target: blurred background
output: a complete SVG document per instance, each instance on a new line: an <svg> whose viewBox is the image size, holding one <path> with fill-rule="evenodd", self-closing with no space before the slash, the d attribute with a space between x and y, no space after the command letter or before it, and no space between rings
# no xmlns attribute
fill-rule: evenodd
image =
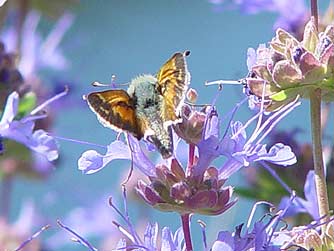
<svg viewBox="0 0 334 251"><path fill-rule="evenodd" d="M191 86L199 92L198 104L211 103L218 90L216 86L205 87L204 82L218 79L237 80L247 75L248 70L246 65L247 51L249 47L257 48L258 44L269 42L274 34L273 26L278 15L274 12L265 11L252 15L247 15L238 9L227 7L222 10L220 4L204 0L186 1L171 0L167 1L148 0L144 1L82 0L56 1L30 0L22 1L8 0L1 9L1 41L4 42L8 51L13 50L27 57L26 65L21 65L20 69L24 79L35 82L38 75L39 88L43 87L45 98L63 90L66 84L69 88L69 94L54 105L54 110L48 131L57 136L105 145L111 143L116 137L115 132L102 126L81 97L89 92L101 90L91 86L92 81L111 83L112 74L116 75L116 83L126 83L139 74L148 73L156 73L162 65L174 52L190 50L191 54L187 59L189 70L191 74ZM41 178L28 178L21 176L11 181L10 218L14 222L22 212L23 205L29 205L31 212L27 217L34 216L31 230L35 231L46 223L52 224L52 228L41 235L46 250L77 250L77 245L69 240L69 236L56 226L56 220L61 219L99 247L102 245L100 236L112 235L117 230L111 222L115 215L114 211L108 206L108 197L112 196L119 207L123 207L120 185L127 175L130 165L129 161L115 161L102 170L92 175L85 175L78 170L77 162L82 153L89 149L101 150L92 146L59 139L60 157L49 173ZM213 242L219 230L231 230L242 222L246 222L253 200L240 197L236 205L223 215L211 217L195 216L192 221L195 246L201 246L200 226L196 222L199 218L207 223L208 242ZM133 200L132 189L129 185L129 210L134 222L145 226L147 221L158 222L160 226L170 226L174 231L180 227L178 214L155 211L139 199ZM303 129L297 138L303 142L310 142L308 107L308 102L304 102L300 107L279 124L278 129L285 130L298 127ZM218 113L223 115L232 110L235 105L243 99L242 86L224 86L217 104ZM229 185L247 188L243 172L228 180ZM235 118L245 122L253 115L245 105L237 114ZM19 30L21 35L19 45L11 48L9 44L10 34ZM105 250L111 250L108 241L104 238ZM327 7L327 1L319 1L326 4L320 5L323 10ZM103 214L107 220L98 221ZM328 127L328 134L334 128ZM28 62L36 62L33 66Z"/></svg>

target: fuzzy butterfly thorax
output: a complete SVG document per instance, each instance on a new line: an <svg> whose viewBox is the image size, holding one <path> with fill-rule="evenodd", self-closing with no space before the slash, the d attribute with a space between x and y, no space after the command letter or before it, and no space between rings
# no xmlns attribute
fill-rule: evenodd
<svg viewBox="0 0 334 251"><path fill-rule="evenodd" d="M137 119L144 128L145 134L143 136L156 146L164 158L167 158L171 156L173 152L173 146L171 138L171 131L170 127L164 126L165 120L164 122L161 112L161 108L163 105L163 97L157 88L156 89L158 79L151 75L143 75L139 76L132 80L127 92L133 101L136 112Z"/></svg>
<svg viewBox="0 0 334 251"><path fill-rule="evenodd" d="M176 53L161 67L156 76L150 75L140 75L132 80L127 91L121 90L112 90L90 93L87 97L88 105L103 125L117 131L125 131L131 133L138 139L145 138L156 146L163 158L168 158L172 156L173 152L173 145L170 125L181 122L180 117L181 106L183 105L190 78L185 59L189 52L183 53Z"/></svg>

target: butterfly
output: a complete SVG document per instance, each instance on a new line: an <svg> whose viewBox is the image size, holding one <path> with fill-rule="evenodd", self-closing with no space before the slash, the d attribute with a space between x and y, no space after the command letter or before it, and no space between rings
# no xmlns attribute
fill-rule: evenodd
<svg viewBox="0 0 334 251"><path fill-rule="evenodd" d="M187 89L190 82L190 74L187 69L186 58L190 53L188 50L183 53L177 52L162 66L156 75L145 74L138 76L131 80L128 90L116 89L90 93L86 97L89 107L96 115L101 124L118 132L123 131L130 133L139 140L143 138L154 144L164 159L173 156L173 146L171 130L171 125L176 124L181 122L180 116L181 108L184 102Z"/></svg>

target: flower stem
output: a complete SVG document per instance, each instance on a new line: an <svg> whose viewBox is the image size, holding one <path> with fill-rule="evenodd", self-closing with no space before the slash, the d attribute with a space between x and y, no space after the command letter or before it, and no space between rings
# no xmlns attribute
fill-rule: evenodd
<svg viewBox="0 0 334 251"><path fill-rule="evenodd" d="M189 167L194 165L195 148L195 145L193 144L189 144L189 152L188 161L188 165Z"/></svg>
<svg viewBox="0 0 334 251"><path fill-rule="evenodd" d="M316 29L318 30L318 9L317 0L311 0L310 4L311 6L311 16L313 16L315 20Z"/></svg>
<svg viewBox="0 0 334 251"><path fill-rule="evenodd" d="M312 141L313 161L314 165L315 177L315 183L319 208L319 215L322 222L328 222L329 218L329 207L327 190L325 173L323 157L323 151L321 139L322 134L321 131L321 89L317 89L310 92L310 101L311 119ZM322 232L324 235L326 228L326 223L322 227Z"/></svg>
<svg viewBox="0 0 334 251"><path fill-rule="evenodd" d="M190 221L190 215L188 214L183 214L185 215L181 215L182 225L184 236L186 248L186 251L191 251L193 250L191 238L190 229L190 224L189 219Z"/></svg>
<svg viewBox="0 0 334 251"><path fill-rule="evenodd" d="M188 158L188 162L187 166L186 173L188 176L192 174L194 165L195 155L195 145L193 144L189 144Z"/></svg>

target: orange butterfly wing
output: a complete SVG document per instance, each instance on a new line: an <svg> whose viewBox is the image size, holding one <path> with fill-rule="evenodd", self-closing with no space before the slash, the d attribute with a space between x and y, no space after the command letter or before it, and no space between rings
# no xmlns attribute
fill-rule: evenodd
<svg viewBox="0 0 334 251"><path fill-rule="evenodd" d="M141 124L137 119L136 114L135 108L132 100L126 91L122 90L106 90L108 91L96 92L91 93L86 97L89 106L94 113L96 113L98 120L105 126L117 131L120 131L124 130L129 132L139 139L143 137L143 132Z"/></svg>
<svg viewBox="0 0 334 251"><path fill-rule="evenodd" d="M178 52L173 55L161 68L157 74L158 85L157 87L159 91L163 97L163 102L161 111L161 115L163 119L164 123L168 125L179 120L179 114L183 103L185 98L186 91L188 87L190 80L190 74L187 68L185 57L189 55L189 51L182 53Z"/></svg>

